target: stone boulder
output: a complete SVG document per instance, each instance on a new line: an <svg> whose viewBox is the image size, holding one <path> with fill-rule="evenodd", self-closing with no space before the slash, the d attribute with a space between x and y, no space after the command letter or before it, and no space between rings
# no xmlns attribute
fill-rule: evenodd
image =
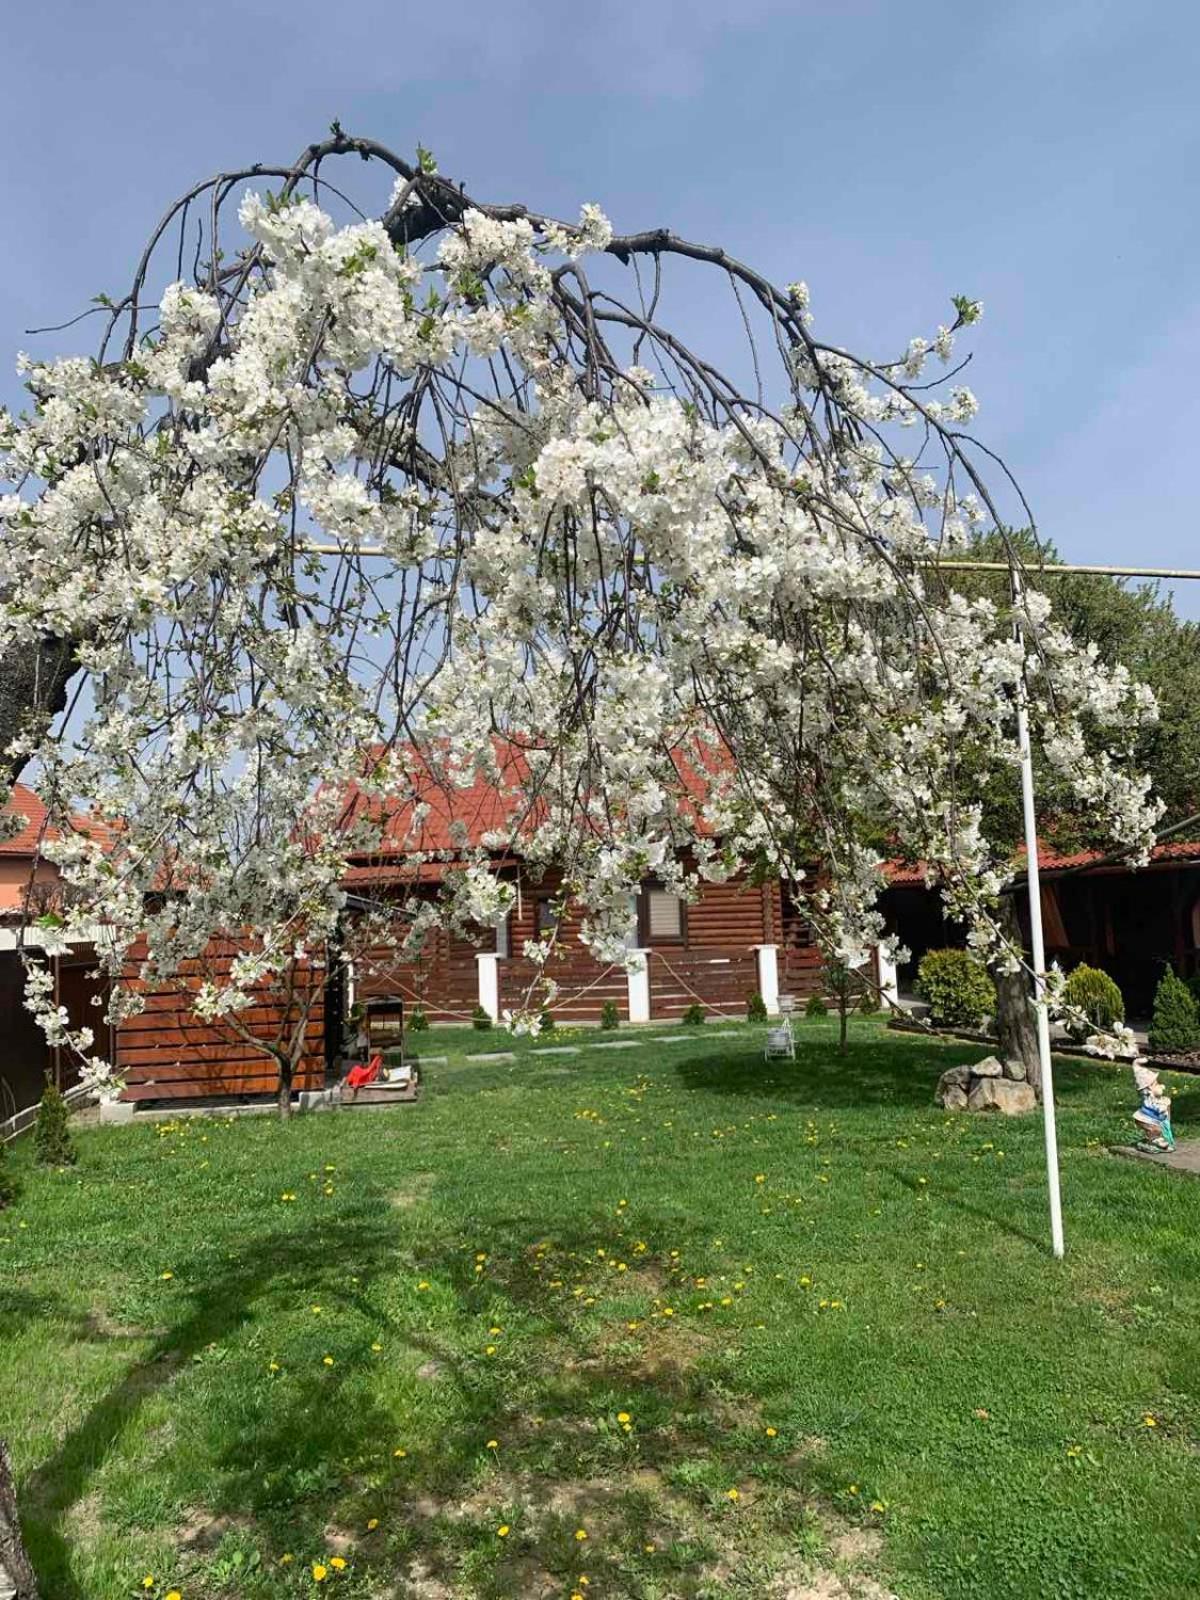
<svg viewBox="0 0 1200 1600"><path fill-rule="evenodd" d="M978 1077L972 1085L968 1099L968 1109L973 1112L986 1111L996 1111L1006 1115L1020 1115L1035 1110L1037 1102L1035 1092L1027 1082L1020 1082L1001 1077Z"/></svg>
<svg viewBox="0 0 1200 1600"><path fill-rule="evenodd" d="M969 1069L970 1075L975 1078L1001 1078L1004 1074L1004 1065L996 1056L992 1055L979 1062L972 1065Z"/></svg>
<svg viewBox="0 0 1200 1600"><path fill-rule="evenodd" d="M1014 1081L1023 1082L1027 1079L1026 1069L1023 1063L1018 1060L1012 1060L1006 1059L1004 1063L1004 1078Z"/></svg>
<svg viewBox="0 0 1200 1600"><path fill-rule="evenodd" d="M954 1112L966 1110L968 1106L968 1095L966 1089L958 1086L950 1086L945 1090L939 1092L939 1102L945 1110Z"/></svg>

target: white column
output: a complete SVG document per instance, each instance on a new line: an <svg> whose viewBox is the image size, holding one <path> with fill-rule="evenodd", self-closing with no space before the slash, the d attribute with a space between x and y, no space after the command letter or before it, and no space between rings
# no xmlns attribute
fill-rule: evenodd
<svg viewBox="0 0 1200 1600"><path fill-rule="evenodd" d="M476 957L478 969L478 1003L494 1021L499 1020L499 982L498 959L496 953L479 953Z"/></svg>
<svg viewBox="0 0 1200 1600"><path fill-rule="evenodd" d="M778 1015L779 1007L779 997L777 948L776 944L762 944L751 947L755 950L757 957L758 989L769 1015Z"/></svg>
<svg viewBox="0 0 1200 1600"><path fill-rule="evenodd" d="M880 998L885 1008L898 1009L898 976L895 964L887 955L882 946L876 946L874 951L876 974Z"/></svg>
<svg viewBox="0 0 1200 1600"><path fill-rule="evenodd" d="M635 958L631 969L627 971L628 997L628 1012L630 1022L650 1022L650 996L648 952L644 950L632 950L630 955Z"/></svg>

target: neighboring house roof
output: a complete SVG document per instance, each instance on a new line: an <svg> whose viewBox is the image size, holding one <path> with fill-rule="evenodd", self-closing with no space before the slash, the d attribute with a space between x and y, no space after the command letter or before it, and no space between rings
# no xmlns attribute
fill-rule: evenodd
<svg viewBox="0 0 1200 1600"><path fill-rule="evenodd" d="M1039 871L1044 874L1055 874L1092 868L1098 871L1113 873L1135 870L1125 862L1112 860L1112 853L1096 849L1062 853L1043 847L1038 852ZM1169 840L1154 846L1151 852L1150 866L1200 862L1200 840ZM889 887L925 887L925 869L923 865L892 861L885 868ZM1018 866L1024 862L1024 851L1018 856Z"/></svg>
<svg viewBox="0 0 1200 1600"><path fill-rule="evenodd" d="M39 845L44 837L56 837L54 830L48 829L46 808L33 790L19 782L14 785L10 799L0 810L0 814L9 815L15 813L26 819L26 824L16 836L0 837L0 855L30 858L37 854Z"/></svg>

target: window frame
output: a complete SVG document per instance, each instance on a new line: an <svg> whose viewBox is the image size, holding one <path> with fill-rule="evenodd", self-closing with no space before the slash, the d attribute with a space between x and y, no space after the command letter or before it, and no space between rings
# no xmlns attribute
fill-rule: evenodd
<svg viewBox="0 0 1200 1600"><path fill-rule="evenodd" d="M653 881L642 885L638 902L638 935L640 947L648 949L663 946L686 948L688 944L688 902L659 881ZM650 897L652 893L659 893L673 898L679 906L679 933L675 935L657 936L652 939L650 923Z"/></svg>

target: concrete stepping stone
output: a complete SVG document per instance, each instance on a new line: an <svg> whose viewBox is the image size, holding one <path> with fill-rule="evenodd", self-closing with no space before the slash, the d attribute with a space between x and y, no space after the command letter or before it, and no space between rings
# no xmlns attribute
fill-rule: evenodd
<svg viewBox="0 0 1200 1600"><path fill-rule="evenodd" d="M530 1054L542 1056L572 1056L580 1053L579 1047L554 1046L556 1047L532 1047Z"/></svg>
<svg viewBox="0 0 1200 1600"><path fill-rule="evenodd" d="M516 1059L515 1052L493 1052L491 1053L471 1054L465 1056L464 1060L475 1062L488 1062L511 1061Z"/></svg>
<svg viewBox="0 0 1200 1600"><path fill-rule="evenodd" d="M657 1044L671 1044L679 1042L690 1042L696 1038L696 1034L677 1034L679 1035L661 1036L655 1036L653 1042Z"/></svg>
<svg viewBox="0 0 1200 1600"><path fill-rule="evenodd" d="M643 1042L639 1040L612 1040L588 1044L587 1048L639 1048Z"/></svg>
<svg viewBox="0 0 1200 1600"><path fill-rule="evenodd" d="M1174 1171L1200 1175L1200 1140L1192 1140L1185 1143L1179 1143L1173 1152L1159 1152L1136 1145L1115 1145L1110 1147L1111 1153L1118 1156L1139 1160Z"/></svg>

